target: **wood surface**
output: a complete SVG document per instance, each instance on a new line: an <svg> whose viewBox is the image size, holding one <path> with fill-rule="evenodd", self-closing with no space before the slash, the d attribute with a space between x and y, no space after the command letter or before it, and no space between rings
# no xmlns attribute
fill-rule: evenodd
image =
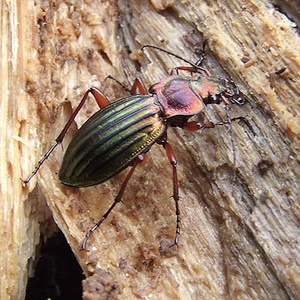
<svg viewBox="0 0 300 300"><path fill-rule="evenodd" d="M0 299L24 299L27 281L40 239L40 232L47 236L53 231L50 212L67 239L87 278L83 283L85 299L300 299L299 200L300 96L299 86L300 40L296 25L267 1L246 0L228 1L144 1L129 0L125 1L7 1L1 3L1 80L0 139L1 197L0 220L1 224ZM28 185L22 185L21 179L29 175L40 157L52 144L86 90L92 86L99 87L112 101L127 95L119 85L105 78L110 75L129 85L139 75L148 87L165 77L172 68L184 64L174 57L149 49L142 53L138 51L144 44L158 45L192 61L197 61L203 40L207 40L207 56L204 64L214 77L231 77L247 97L248 103L241 107L232 107L231 117L245 117L249 123L234 121L233 132L237 162L235 167L230 133L227 126L191 133L179 129L169 130L168 138L177 154L180 191L181 225L180 246L176 249L167 247L175 232L175 210L172 195L172 170L161 146L155 144L149 153L147 162L138 168L128 186L123 201L88 241L88 251L79 251L86 232L102 215L112 202L126 175L126 171L99 186L82 189L69 188L60 183L57 176L64 151L75 127L70 130L63 147L59 146ZM225 108L216 106L205 109L204 118L216 122L226 119ZM92 97L76 120L79 127L97 108Z"/></svg>

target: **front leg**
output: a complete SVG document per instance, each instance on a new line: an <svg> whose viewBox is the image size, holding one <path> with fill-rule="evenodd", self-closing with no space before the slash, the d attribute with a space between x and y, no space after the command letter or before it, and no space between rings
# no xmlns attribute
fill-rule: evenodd
<svg viewBox="0 0 300 300"><path fill-rule="evenodd" d="M184 124L183 129L190 131L195 131L203 129L213 128L217 126L220 126L227 125L231 126L232 121L236 121L239 120L245 123L250 129L253 133L253 130L251 126L245 117L236 117L227 120L218 122L216 123L209 121L203 122L191 121Z"/></svg>
<svg viewBox="0 0 300 300"><path fill-rule="evenodd" d="M204 122L191 121L184 124L183 129L190 131L196 131L202 129L213 128L217 125L221 125L218 123L214 123L210 121Z"/></svg>

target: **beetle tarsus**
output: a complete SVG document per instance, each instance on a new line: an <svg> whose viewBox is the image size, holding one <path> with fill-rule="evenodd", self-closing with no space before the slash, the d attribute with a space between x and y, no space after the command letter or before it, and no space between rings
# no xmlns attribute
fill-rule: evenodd
<svg viewBox="0 0 300 300"><path fill-rule="evenodd" d="M37 173L41 166L59 144L61 144L68 130L87 99L89 94L91 93L94 97L100 108L102 108L110 104L109 100L107 99L101 91L94 87L92 87L86 91L79 104L74 111L66 124L61 132L55 140L55 142L51 148L44 154L37 164L35 168L32 172L27 178L23 180L23 183L27 184L34 176Z"/></svg>
<svg viewBox="0 0 300 300"><path fill-rule="evenodd" d="M113 203L101 218L98 222L91 227L86 234L81 247L82 250L86 250L86 248L87 242L89 238L96 229L100 227L100 226L103 222L109 215L114 208L118 203L122 201L122 198L125 190L127 186L128 182L132 176L137 166L143 161L144 157L144 155L139 155L131 168L122 184L120 189L116 197L115 198Z"/></svg>
<svg viewBox="0 0 300 300"><path fill-rule="evenodd" d="M166 136L165 139L162 143L163 146L165 150L169 161L172 167L173 171L173 198L175 202L176 220L176 229L174 243L176 246L179 242L180 230L180 223L181 221L179 203L179 190L178 186L177 165L177 161L175 153L172 147L166 140Z"/></svg>
<svg viewBox="0 0 300 300"><path fill-rule="evenodd" d="M56 141L53 145L41 158L37 164L35 168L29 176L23 180L22 180L24 184L25 184L29 183L32 178L33 178L40 168L41 166L44 162L50 155L54 150L60 143Z"/></svg>

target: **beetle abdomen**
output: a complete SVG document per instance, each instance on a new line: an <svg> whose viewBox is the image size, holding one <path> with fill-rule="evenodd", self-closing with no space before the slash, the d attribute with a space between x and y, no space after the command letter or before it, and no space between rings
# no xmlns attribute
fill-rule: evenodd
<svg viewBox="0 0 300 300"><path fill-rule="evenodd" d="M59 174L59 178L61 182L67 185L79 187L83 187L95 185L105 181L132 164L135 159L138 155L147 151L165 131L166 128L160 116L160 108L154 103L155 99L151 96L147 95L138 95L121 99L109 105L95 113L76 133L67 148Z"/></svg>

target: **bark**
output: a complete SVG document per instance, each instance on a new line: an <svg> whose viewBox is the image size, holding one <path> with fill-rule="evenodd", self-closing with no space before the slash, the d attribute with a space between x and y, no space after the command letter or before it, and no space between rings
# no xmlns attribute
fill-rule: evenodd
<svg viewBox="0 0 300 300"><path fill-rule="evenodd" d="M52 230L47 203L56 223L63 232L87 277L83 284L85 299L230 299L296 299L300 297L299 204L299 147L300 119L299 90L300 38L285 6L280 11L267 1L151 1L42 1L33 2L7 1L1 5L1 157L1 200L0 220L2 230L0 248L3 254L0 262L2 274L0 290L0 299L24 299L30 263L34 258L41 231L48 233ZM164 53L149 49L142 53L138 51L143 44L151 44L160 46L194 62L198 59L203 40L207 41L207 55L204 65L214 77L228 77L233 79L249 100L244 106L232 106L231 117L245 117L249 123L233 121L234 149L229 128L224 126L192 133L179 129L169 130L168 137L177 155L181 214L181 237L179 247L167 247L175 233L175 206L172 197L172 169L161 146L155 144L149 153L147 162L136 170L122 201L88 241L88 251L79 251L86 231L100 218L113 201L128 171L123 172L112 179L96 187L78 189L62 186L57 177L64 151L75 129L72 127L62 147L57 148L29 184L23 186L20 179L29 175L40 157L50 147L85 92L90 86L96 86L112 101L128 94L117 83L105 79L109 74L129 86L138 75L148 87L165 77L172 68L186 63ZM227 118L224 107L216 106L205 109L204 118L216 122ZM75 120L79 127L97 108L92 98ZM296 14L294 21L300 20Z"/></svg>

